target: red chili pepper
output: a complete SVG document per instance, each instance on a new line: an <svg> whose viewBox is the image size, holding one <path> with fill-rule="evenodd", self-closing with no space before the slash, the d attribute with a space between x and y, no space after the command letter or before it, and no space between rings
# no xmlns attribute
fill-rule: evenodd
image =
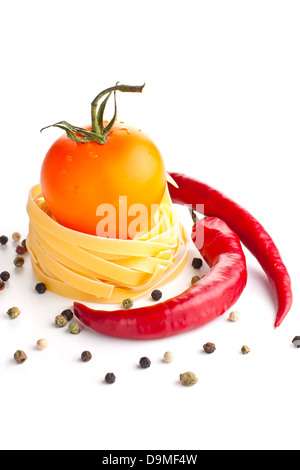
<svg viewBox="0 0 300 470"><path fill-rule="evenodd" d="M277 292L278 304L278 309L275 324L275 328L280 325L288 313L292 305L293 299L291 284L291 280L286 267L283 262L277 247L271 237L257 220L246 210L223 194L207 185L184 175L176 173L171 173L171 177L175 180L179 187L179 190L170 185L170 193L174 203L193 205L193 209L197 210L196 204L201 204L204 209L204 215L214 217L218 217L226 222L231 229L238 235L241 241L257 259L263 269Z"/></svg>
<svg viewBox="0 0 300 470"><path fill-rule="evenodd" d="M223 221L216 218L208 218L199 221L194 227L192 237L193 241L197 242L198 230L204 230L204 247L197 247L211 269L202 279L178 296L166 301L150 306L134 309L127 311L121 310L113 311L93 310L79 303L74 303L74 312L77 318L89 327L103 334L116 337L134 339L154 339L163 338L188 331L199 327L211 321L226 312L237 300L246 286L247 278L246 260L238 237Z"/></svg>

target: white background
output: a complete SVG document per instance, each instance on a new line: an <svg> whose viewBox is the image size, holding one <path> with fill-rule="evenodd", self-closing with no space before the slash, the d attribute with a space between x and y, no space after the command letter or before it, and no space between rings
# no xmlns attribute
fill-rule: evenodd
<svg viewBox="0 0 300 470"><path fill-rule="evenodd" d="M299 374L300 352L290 344L295 335L300 335L299 306L299 226L298 211L299 191L300 61L300 5L298 1L256 0L116 1L70 0L45 2L16 0L2 4L0 21L1 67L0 105L1 167L0 172L1 206L0 232L9 235L16 230L26 237L28 224L25 207L29 189L39 181L40 168L47 149L61 133L57 128L39 133L41 127L65 119L77 125L89 123L91 101L100 91L118 81L130 84L147 83L142 95L118 95L119 119L141 128L151 136L161 150L168 170L192 175L221 190L252 212L273 237L292 276L295 300L292 311L279 329L274 330L276 303L273 292L255 259L246 251L249 270L248 286L235 307L242 315L238 323L228 322L228 314L205 327L187 334L157 341L134 342L105 337L86 329L77 337L53 326L54 317L72 303L47 292L43 297L34 293L35 281L28 258L24 269L13 269L14 247L12 241L0 249L0 268L11 271L11 280L0 294L0 388L1 408L0 449L108 449L171 449L234 449L299 449ZM196 386L187 389L179 384L179 373L193 370L200 379ZM21 367L13 362L15 349L25 349L29 360ZM164 289L165 298L183 290L184 278ZM6 310L15 305L21 308L22 316L13 322L7 318ZM203 353L202 345L208 341L216 343L217 351L212 357ZM49 348L43 352L35 350L35 342L42 337L48 338ZM139 358L145 355L152 360L151 369L141 370L138 366ZM167 349L176 353L176 360L168 366L161 361ZM109 387L102 380L108 371L117 375L117 382ZM81 352L86 349L93 353L93 360L87 364L80 363ZM243 344L250 345L251 353L245 357L239 352Z"/></svg>

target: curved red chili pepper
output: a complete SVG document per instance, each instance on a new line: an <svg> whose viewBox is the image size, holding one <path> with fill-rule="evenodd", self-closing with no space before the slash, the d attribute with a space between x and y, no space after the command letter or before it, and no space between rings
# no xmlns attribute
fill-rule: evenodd
<svg viewBox="0 0 300 470"><path fill-rule="evenodd" d="M207 185L194 179L178 173L170 173L171 176L178 185L179 189L169 185L171 197L174 203L193 205L193 209L197 210L196 205L202 204L204 208L204 215L214 217L218 217L225 221L228 225L239 237L241 241L257 259L263 269L277 292L278 304L278 309L275 324L275 328L280 325L288 313L293 303L293 297L291 285L291 280L286 267L283 262L277 247L271 237L257 220L246 210L223 194Z"/></svg>
<svg viewBox="0 0 300 470"><path fill-rule="evenodd" d="M103 334L116 337L134 339L154 339L163 338L185 332L199 327L211 321L226 312L237 300L246 286L247 278L246 260L238 237L224 222L216 218L208 218L199 221L194 227L192 237L196 241L197 230L204 230L204 246L198 248L211 269L207 275L180 295L164 302L149 306L130 310L105 311L101 310L93 310L79 303L74 303L74 312L77 318L89 327Z"/></svg>

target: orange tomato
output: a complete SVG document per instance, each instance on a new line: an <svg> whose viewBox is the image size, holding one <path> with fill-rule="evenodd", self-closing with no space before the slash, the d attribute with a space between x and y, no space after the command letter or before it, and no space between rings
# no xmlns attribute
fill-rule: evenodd
<svg viewBox="0 0 300 470"><path fill-rule="evenodd" d="M128 208L136 204L140 204L147 209L148 220L143 216L139 217L141 222L137 230L143 229L143 224L150 221L152 205L157 205L161 202L166 186L166 172L162 157L158 149L150 138L143 132L128 126L121 122L116 122L111 131L108 142L104 144L99 144L95 142L85 143L76 143L65 135L61 136L51 147L47 153L42 166L41 175L41 184L44 197L50 210L60 224L68 228L81 232L105 237L109 236L105 226L101 226L101 217L106 217L105 207L112 208L116 216L115 237L120 238L133 238L134 234L128 232L129 226L137 215L129 215L124 233L124 205L126 200Z"/></svg>

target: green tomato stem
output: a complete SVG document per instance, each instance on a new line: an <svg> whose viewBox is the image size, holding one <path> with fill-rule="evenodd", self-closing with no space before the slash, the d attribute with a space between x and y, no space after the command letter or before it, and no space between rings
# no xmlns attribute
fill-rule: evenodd
<svg viewBox="0 0 300 470"><path fill-rule="evenodd" d="M61 121L52 125L44 127L41 131L50 127L56 127L65 131L68 137L77 143L96 142L99 144L103 144L107 142L108 138L108 134L111 130L116 120L117 116L116 91L124 92L139 93L143 91L145 84L141 86L136 86L124 85L117 83L116 85L105 90L98 94L91 104L91 109L92 129L91 131L72 125L65 121ZM104 127L104 112L108 101L112 93L114 93L114 105L115 109L113 117L106 127ZM99 111L98 106L102 98L107 95L108 95L104 101L100 104Z"/></svg>

